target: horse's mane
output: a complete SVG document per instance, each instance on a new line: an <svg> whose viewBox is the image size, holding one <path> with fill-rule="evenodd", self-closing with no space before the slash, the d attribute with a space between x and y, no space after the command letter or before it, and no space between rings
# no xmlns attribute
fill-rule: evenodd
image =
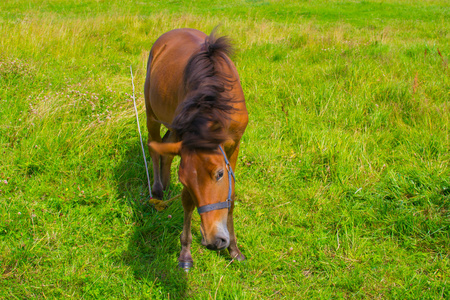
<svg viewBox="0 0 450 300"><path fill-rule="evenodd" d="M224 130L224 125L233 109L231 104L233 100L228 92L231 86L231 78L221 72L220 64L229 64L227 57L232 51L231 43L228 38L224 36L217 38L214 31L207 37L199 52L192 55L188 62L184 71L184 86L186 93L186 98L178 109L177 114L170 127L183 142L183 147L190 149L197 149L212 150L217 149L218 145L225 141L227 136Z"/></svg>

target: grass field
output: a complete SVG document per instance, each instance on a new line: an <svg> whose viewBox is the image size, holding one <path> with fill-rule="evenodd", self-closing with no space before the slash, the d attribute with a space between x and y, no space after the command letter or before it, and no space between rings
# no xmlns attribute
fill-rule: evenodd
<svg viewBox="0 0 450 300"><path fill-rule="evenodd" d="M53 299L305 299L309 298L450 299L450 6L448 1L379 0L375 1L270 1L248 0L214 1L181 1L5 0L0 2L0 299L48 298ZM208 33L220 23L220 32L233 38L237 51L233 58L239 71L251 119L243 139L237 169L235 224L239 246L248 259L244 263L232 262L227 252L214 253L200 245L199 216L194 214L192 253L195 265L188 275L176 269L183 213L180 201L159 213L146 202L148 191L132 103L130 64L134 69L142 132L146 135L143 91L148 53L157 36L173 28L192 27ZM173 196L182 190L176 174L179 161L174 161L171 191Z"/></svg>

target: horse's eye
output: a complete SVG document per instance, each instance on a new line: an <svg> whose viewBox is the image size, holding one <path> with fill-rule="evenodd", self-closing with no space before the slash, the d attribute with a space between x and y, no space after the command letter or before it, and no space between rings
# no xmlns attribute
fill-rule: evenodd
<svg viewBox="0 0 450 300"><path fill-rule="evenodd" d="M219 170L216 175L216 180L219 181L223 176L224 175L224 171L223 170Z"/></svg>

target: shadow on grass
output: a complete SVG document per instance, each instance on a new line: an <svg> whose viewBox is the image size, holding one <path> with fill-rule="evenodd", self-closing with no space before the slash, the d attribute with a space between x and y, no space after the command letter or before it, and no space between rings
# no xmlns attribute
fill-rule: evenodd
<svg viewBox="0 0 450 300"><path fill-rule="evenodd" d="M136 146L129 149L125 158L115 171L115 176L117 180L117 186L120 197L132 209L134 230L133 234L129 242L127 251L123 252L122 261L133 269L135 279L140 282L141 288L151 295L156 295L173 298L185 298L187 287L187 277L185 273L177 268L177 259L180 250L179 239L183 222L183 209L180 201L174 201L165 211L157 212L148 202L148 192L146 176L140 147L137 143ZM177 194L181 191L174 190L173 194Z"/></svg>

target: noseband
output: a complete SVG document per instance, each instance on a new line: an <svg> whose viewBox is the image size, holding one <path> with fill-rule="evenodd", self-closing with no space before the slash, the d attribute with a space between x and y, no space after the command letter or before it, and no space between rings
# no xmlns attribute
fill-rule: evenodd
<svg viewBox="0 0 450 300"><path fill-rule="evenodd" d="M232 189L231 178L233 178L235 182L235 176L230 164L227 158L225 153L220 145L219 144L219 148L223 155L228 173L229 185L228 196L226 200L227 201L206 205L197 208L199 214L200 214L211 211L216 210L227 208L229 209L231 207L232 199L231 197L232 193Z"/></svg>

